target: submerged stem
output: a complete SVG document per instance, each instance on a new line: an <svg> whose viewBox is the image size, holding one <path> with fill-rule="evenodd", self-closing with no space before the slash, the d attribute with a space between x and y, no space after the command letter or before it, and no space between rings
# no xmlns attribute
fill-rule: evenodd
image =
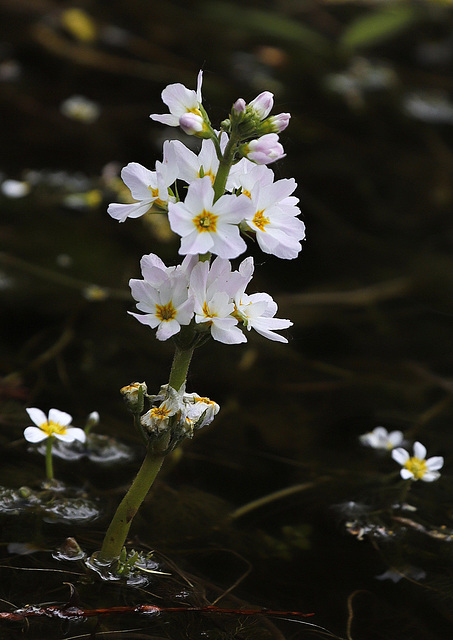
<svg viewBox="0 0 453 640"><path fill-rule="evenodd" d="M48 480L53 480L54 478L53 467L52 454L53 436L49 436L47 439L46 446L45 462L46 468L46 475Z"/></svg>

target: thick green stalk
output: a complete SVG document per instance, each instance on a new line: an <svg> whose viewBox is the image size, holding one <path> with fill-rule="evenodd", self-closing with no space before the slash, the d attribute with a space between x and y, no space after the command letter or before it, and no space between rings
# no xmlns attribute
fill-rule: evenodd
<svg viewBox="0 0 453 640"><path fill-rule="evenodd" d="M225 148L222 159L220 161L213 187L215 195L213 200L216 201L225 193L226 184L231 167L233 163L238 141L235 135L232 133L229 141Z"/></svg>
<svg viewBox="0 0 453 640"><path fill-rule="evenodd" d="M47 439L46 446L45 465L46 463L46 475L48 480L54 480L53 467L52 454L53 436L49 436Z"/></svg>
<svg viewBox="0 0 453 640"><path fill-rule="evenodd" d="M125 543L133 518L141 505L154 481L163 463L164 456L156 456L149 447L148 451L140 469L131 486L118 507L106 533L98 558L105 561L117 559Z"/></svg>
<svg viewBox="0 0 453 640"><path fill-rule="evenodd" d="M102 561L109 561L118 558L128 535L132 520L149 491L161 467L166 454L164 452L168 445L171 433L165 438L159 442L159 449L149 444L145 458L140 469L114 515L106 534L100 551L97 558ZM186 379L188 370L194 348L184 349L176 347L175 354L168 384L178 391Z"/></svg>

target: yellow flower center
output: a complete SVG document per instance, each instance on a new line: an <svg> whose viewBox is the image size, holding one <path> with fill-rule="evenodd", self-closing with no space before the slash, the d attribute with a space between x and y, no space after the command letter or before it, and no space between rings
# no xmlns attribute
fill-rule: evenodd
<svg viewBox="0 0 453 640"><path fill-rule="evenodd" d="M147 189L151 191L151 193L153 198L157 198L151 203L156 206L165 207L166 203L159 198L159 192L158 188L153 188L150 184Z"/></svg>
<svg viewBox="0 0 453 640"><path fill-rule="evenodd" d="M202 308L203 313L206 318L210 318L217 317L217 314L211 312L206 301L205 301ZM208 321L207 325L208 324L212 324L212 321Z"/></svg>
<svg viewBox="0 0 453 640"><path fill-rule="evenodd" d="M51 421L40 424L40 429L48 435L46 436L61 435L65 435L67 432L67 427L63 426L58 423Z"/></svg>
<svg viewBox="0 0 453 640"><path fill-rule="evenodd" d="M156 305L156 316L160 321L164 322L172 320L176 317L177 311L173 305L172 300L165 305Z"/></svg>
<svg viewBox="0 0 453 640"><path fill-rule="evenodd" d="M245 189L244 188L241 192L241 194L245 195L249 198L251 199L251 192Z"/></svg>
<svg viewBox="0 0 453 640"><path fill-rule="evenodd" d="M198 177L202 177L209 176L212 184L214 183L216 175L210 170L206 171L208 172L201 171L201 168L198 172Z"/></svg>
<svg viewBox="0 0 453 640"><path fill-rule="evenodd" d="M161 407L156 407L151 409L150 412L150 416L157 419L162 420L168 417L170 413L170 409L169 409L165 406L159 406Z"/></svg>
<svg viewBox="0 0 453 640"><path fill-rule="evenodd" d="M194 218L193 217L193 222L199 232L216 232L216 224L218 216L210 212L203 210L204 211Z"/></svg>
<svg viewBox="0 0 453 640"><path fill-rule="evenodd" d="M415 457L411 457L404 465L404 468L408 469L414 476L415 479L421 479L427 473L428 469L426 464L426 460Z"/></svg>
<svg viewBox="0 0 453 640"><path fill-rule="evenodd" d="M264 211L264 210L260 211L257 211L254 216L253 221L253 223L257 226L260 231L265 231L265 226L270 223L270 222L269 218L268 218L263 215Z"/></svg>

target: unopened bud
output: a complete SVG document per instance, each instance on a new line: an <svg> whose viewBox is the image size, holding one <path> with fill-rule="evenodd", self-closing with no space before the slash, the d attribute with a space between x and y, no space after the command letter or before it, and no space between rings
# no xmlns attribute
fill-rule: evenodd
<svg viewBox="0 0 453 640"><path fill-rule="evenodd" d="M259 132L264 134L271 133L279 133L285 129L286 129L289 123L291 116L289 113L282 113L274 116L271 116L264 121L259 128Z"/></svg>
<svg viewBox="0 0 453 640"><path fill-rule="evenodd" d="M138 382L134 382L122 388L120 392L123 396L128 408L131 413L138 414L142 412L144 404L144 397L147 392L147 386L145 382L140 383Z"/></svg>
<svg viewBox="0 0 453 640"><path fill-rule="evenodd" d="M256 114L260 120L264 120L269 114L272 109L274 101L272 92L265 91L260 94L253 100L249 103L248 108L252 110Z"/></svg>
<svg viewBox="0 0 453 640"><path fill-rule="evenodd" d="M259 138L248 143L242 146L241 150L241 154L257 164L269 164L278 160L285 156L282 145L278 141L278 135L274 133L270 133L264 135Z"/></svg>
<svg viewBox="0 0 453 640"><path fill-rule="evenodd" d="M236 100L236 101L233 105L232 110L234 115L238 116L241 114L245 113L246 107L246 103L244 99L240 98Z"/></svg>
<svg viewBox="0 0 453 640"><path fill-rule="evenodd" d="M192 112L187 112L181 116L179 120L179 124L181 128L186 134L190 135L194 135L203 137L204 133L207 131L204 120L202 116Z"/></svg>

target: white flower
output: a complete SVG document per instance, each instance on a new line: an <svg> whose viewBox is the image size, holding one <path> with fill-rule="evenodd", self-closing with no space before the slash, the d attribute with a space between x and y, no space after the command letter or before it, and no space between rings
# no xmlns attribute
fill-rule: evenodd
<svg viewBox="0 0 453 640"><path fill-rule="evenodd" d="M179 126L181 117L189 113L197 116L197 123L203 122L203 127L207 127L200 109L202 98L201 94L202 78L202 71L200 71L197 80L197 91L190 90L180 83L171 84L166 87L161 94L163 102L168 106L170 114L151 114L150 118L158 122L171 126ZM192 126L196 123L192 118L191 124ZM195 133L195 131L186 131L186 133ZM183 120L183 123L190 124Z"/></svg>
<svg viewBox="0 0 453 640"><path fill-rule="evenodd" d="M245 328L250 331L252 328L261 335L271 340L285 343L289 342L286 338L278 334L273 331L289 328L293 323L289 320L276 318L274 317L277 310L277 305L274 301L271 296L266 293L257 293L250 295L244 293L235 297L235 316L241 320Z"/></svg>
<svg viewBox="0 0 453 640"><path fill-rule="evenodd" d="M413 448L413 457L403 448L396 448L392 450L392 458L403 467L400 473L402 478L406 480L416 480L420 479L426 482L431 482L437 480L440 476L439 469L441 469L444 463L443 456L434 456L425 460L427 451L425 446L419 442L415 442Z"/></svg>
<svg viewBox="0 0 453 640"><path fill-rule="evenodd" d="M170 142L173 148L178 168L178 178L189 184L198 178L206 176L210 176L212 184L214 182L219 164L219 160L216 153L215 146L212 140L208 139L202 141L201 149L198 155L186 147L182 142L175 140ZM225 147L227 140L223 134L221 147Z"/></svg>
<svg viewBox="0 0 453 640"><path fill-rule="evenodd" d="M277 133L268 133L257 139L251 141L245 145L242 150L242 154L252 161L258 164L269 164L282 158L286 155L281 144L279 142Z"/></svg>
<svg viewBox="0 0 453 640"><path fill-rule="evenodd" d="M188 325L193 317L193 300L188 294L188 273L184 270L188 267L189 261L185 261L178 267L166 267L157 255L151 254L143 257L141 263L144 280L131 279L129 283L131 288L132 295L137 302L137 310L142 311L145 315L128 312L141 323L157 329L156 337L160 340L166 340L180 331L182 325Z"/></svg>
<svg viewBox="0 0 453 640"><path fill-rule="evenodd" d="M169 220L172 230L182 237L179 253L183 255L190 254L203 254L211 252L224 258L235 258L246 250L246 245L239 232L238 224L250 213L251 207L249 199L245 196L223 195L214 204L214 193L210 177L206 176L192 182L189 186L186 197L184 202L169 203Z"/></svg>
<svg viewBox="0 0 453 640"><path fill-rule="evenodd" d="M62 441L69 443L77 440L83 443L86 439L86 434L82 429L69 426L72 420L72 416L65 412L60 411L56 409L51 409L47 418L42 410L35 408L27 408L26 410L29 416L36 426L29 426L24 431L24 437L29 442L35 443L40 442L49 437L54 437Z"/></svg>
<svg viewBox="0 0 453 640"><path fill-rule="evenodd" d="M402 431L397 430L389 432L383 426L378 426L370 432L363 434L359 437L361 444L376 449L391 450L403 444L404 438Z"/></svg>
<svg viewBox="0 0 453 640"><path fill-rule="evenodd" d="M245 190L246 195L249 195L252 205L251 214L245 217L245 221L250 229L255 232L257 241L262 251L276 256L283 259L295 259L302 248L300 242L305 236L305 225L297 216L301 213L297 205L298 199L291 195L297 186L295 179L283 179L271 184L263 182L268 180L267 174L263 174L261 181L257 181L254 185L250 185L251 191ZM246 184L247 176L237 176L238 180ZM249 176L254 177L252 170Z"/></svg>
<svg viewBox="0 0 453 640"><path fill-rule="evenodd" d="M120 222L124 222L128 218L138 218L147 213L152 206L166 208L170 200L174 199L169 194L168 188L176 181L178 168L176 162L169 160L167 152L171 149L166 142L164 146L164 163L156 162L156 171L151 171L140 164L132 162L122 169L121 174L122 180L130 190L132 197L138 202L125 204L117 203L111 203L107 210L109 215Z"/></svg>
<svg viewBox="0 0 453 640"><path fill-rule="evenodd" d="M209 262L199 262L192 271L190 282L190 291L194 299L195 323L203 324L210 329L211 334L214 339L226 344L235 344L246 342L246 338L243 333L237 326L238 320L232 316L234 305L230 295L222 289L226 288L226 281L222 276L218 279L210 277ZM216 269L222 268L225 274L224 264L217 259L213 263Z"/></svg>

